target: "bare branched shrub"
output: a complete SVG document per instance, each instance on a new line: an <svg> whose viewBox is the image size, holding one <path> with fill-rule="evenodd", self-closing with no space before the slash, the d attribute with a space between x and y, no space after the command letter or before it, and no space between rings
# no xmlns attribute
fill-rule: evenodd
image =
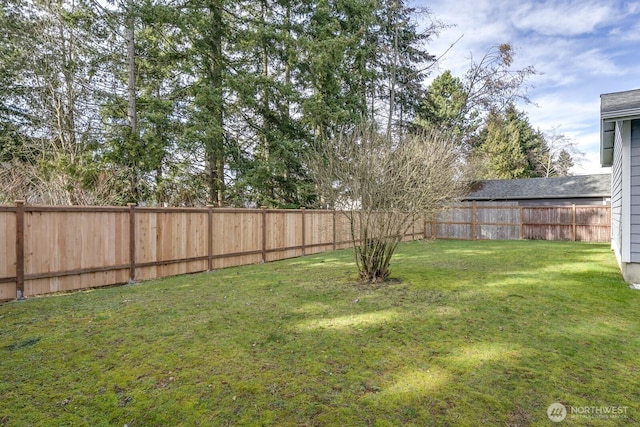
<svg viewBox="0 0 640 427"><path fill-rule="evenodd" d="M81 178L56 170L51 171L41 165L14 161L9 162L0 162L0 204L9 204L17 200L23 200L31 204L60 205L121 205L125 202L120 198L122 182L125 182L123 176L116 171L97 171Z"/></svg>
<svg viewBox="0 0 640 427"><path fill-rule="evenodd" d="M317 185L317 191L325 206L342 210L349 220L357 267L362 281L369 283L385 281L389 277L391 257L407 230L418 220L461 196L464 190L460 177L460 165L456 143L448 135L432 131L424 134L404 136L400 139L390 138L371 127L362 127L349 132L343 132L335 140L324 143L316 151L311 162L312 173Z"/></svg>

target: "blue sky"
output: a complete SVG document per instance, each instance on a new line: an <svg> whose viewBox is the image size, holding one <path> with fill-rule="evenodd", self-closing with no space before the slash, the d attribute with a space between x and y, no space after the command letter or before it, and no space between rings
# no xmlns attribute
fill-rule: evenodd
<svg viewBox="0 0 640 427"><path fill-rule="evenodd" d="M449 68L454 75L462 76L469 65L471 56L479 60L492 46L502 43L510 43L516 50L515 68L533 65L540 74L529 78L529 96L536 105L520 105L520 109L527 112L532 126L544 132L556 131L571 138L585 155L583 162L572 169L573 174L608 173L611 169L599 167L599 120L600 94L640 88L640 1L580 0L576 1L450 0L417 0L412 5L428 7L434 17L446 24L455 26L441 31L439 37L428 46L432 54L441 55L456 39L463 37L444 57L432 77Z"/></svg>

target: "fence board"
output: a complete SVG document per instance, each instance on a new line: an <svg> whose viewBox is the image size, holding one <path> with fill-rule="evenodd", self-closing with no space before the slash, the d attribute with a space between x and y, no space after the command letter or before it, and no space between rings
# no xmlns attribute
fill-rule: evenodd
<svg viewBox="0 0 640 427"><path fill-rule="evenodd" d="M472 240L472 228L470 223L467 224L463 223L456 224L446 223L436 223L436 228L435 238L453 239Z"/></svg>
<svg viewBox="0 0 640 427"><path fill-rule="evenodd" d="M499 208L484 208L480 206L477 207L476 220L479 223L503 223L520 224L520 207L515 207L509 208L505 207Z"/></svg>
<svg viewBox="0 0 640 427"><path fill-rule="evenodd" d="M410 220L410 224L408 230L406 231L403 241L412 241L418 239L422 239L424 236L424 221L422 217L417 217Z"/></svg>
<svg viewBox="0 0 640 427"><path fill-rule="evenodd" d="M443 223L454 223L458 222L463 223L472 223L472 206L457 206L455 207L447 208L437 212L436 217L436 222Z"/></svg>
<svg viewBox="0 0 640 427"><path fill-rule="evenodd" d="M520 237L520 225L497 225L483 224L477 226L477 232L476 239L481 240L518 240Z"/></svg>
<svg viewBox="0 0 640 427"><path fill-rule="evenodd" d="M596 242L605 243L610 241L610 228L600 225L576 225L576 241L587 242Z"/></svg>

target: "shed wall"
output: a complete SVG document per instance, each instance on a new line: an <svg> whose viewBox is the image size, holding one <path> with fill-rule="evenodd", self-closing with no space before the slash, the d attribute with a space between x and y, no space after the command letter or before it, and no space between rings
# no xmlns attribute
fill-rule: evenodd
<svg viewBox="0 0 640 427"><path fill-rule="evenodd" d="M610 202L607 197L600 197L588 198L573 198L551 199L523 199L517 201L519 206L553 206L566 205L564 206L579 205L583 206L587 205L600 206L606 205Z"/></svg>

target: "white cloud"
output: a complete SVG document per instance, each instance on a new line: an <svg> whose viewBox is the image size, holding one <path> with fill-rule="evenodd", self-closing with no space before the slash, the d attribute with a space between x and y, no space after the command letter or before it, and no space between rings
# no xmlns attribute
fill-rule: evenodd
<svg viewBox="0 0 640 427"><path fill-rule="evenodd" d="M578 53L574 58L572 66L578 73L584 71L591 75L608 76L620 76L625 74L626 72L623 68L619 67L611 55L607 54L606 50L600 49L592 49Z"/></svg>
<svg viewBox="0 0 640 427"><path fill-rule="evenodd" d="M599 26L610 22L617 15L608 2L596 2L572 1L568 2L558 1L547 1L543 3L525 3L514 11L512 22L514 26L523 31L532 31L540 34L552 36L573 36L592 32Z"/></svg>
<svg viewBox="0 0 640 427"><path fill-rule="evenodd" d="M609 36L619 42L636 42L640 40L640 22L635 22L628 27L618 26L609 31Z"/></svg>
<svg viewBox="0 0 640 427"><path fill-rule="evenodd" d="M625 5L626 11L624 11L628 14L635 14L640 13L640 2L630 2Z"/></svg>
<svg viewBox="0 0 640 427"><path fill-rule="evenodd" d="M545 133L553 133L565 135L575 143L578 151L585 153L582 163L574 167L573 172L582 174L587 173L606 173L600 171L599 156L599 96L594 96L592 100L585 102L575 98L550 94L535 100L539 103L539 107L528 107L524 108L527 112L531 125Z"/></svg>
<svg viewBox="0 0 640 427"><path fill-rule="evenodd" d="M591 151L586 153L585 157L581 163L575 165L571 168L571 172L576 175L597 174L611 173L611 168L603 168L600 164L600 156L599 151Z"/></svg>
<svg viewBox="0 0 640 427"><path fill-rule="evenodd" d="M532 124L544 131L558 127L561 134L570 131L578 131L587 128L592 127L592 122L595 120L596 125L599 125L600 100L598 95L593 96L590 100L586 101L577 96L568 96L567 93L557 94L550 93L546 95L535 98L534 100L538 105L538 107L533 106L525 107Z"/></svg>

